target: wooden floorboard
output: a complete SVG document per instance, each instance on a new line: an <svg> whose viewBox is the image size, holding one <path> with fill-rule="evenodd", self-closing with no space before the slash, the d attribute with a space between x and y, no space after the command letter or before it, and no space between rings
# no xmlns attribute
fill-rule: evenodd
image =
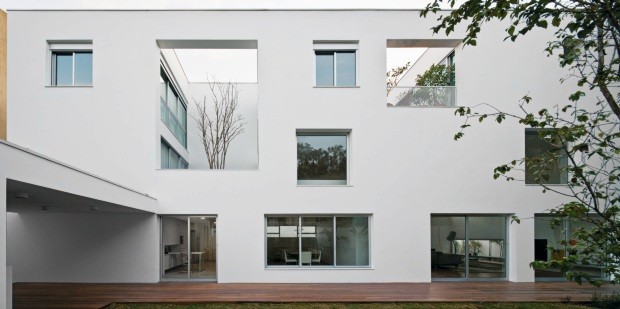
<svg viewBox="0 0 620 309"><path fill-rule="evenodd" d="M16 283L13 287L13 296L14 308L100 308L114 302L157 302L180 303L213 302L558 302L568 298L572 301L589 301L594 292L608 294L619 291L619 287L605 286L601 288L565 282L559 283L468 282L437 282L435 283L377 283L355 284L242 284L210 283L166 283L144 284L81 284L59 283Z"/></svg>

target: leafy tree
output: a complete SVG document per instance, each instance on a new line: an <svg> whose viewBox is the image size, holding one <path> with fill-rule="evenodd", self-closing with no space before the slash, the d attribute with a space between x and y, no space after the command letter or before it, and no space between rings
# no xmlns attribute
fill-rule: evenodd
<svg viewBox="0 0 620 309"><path fill-rule="evenodd" d="M417 75L416 80L416 86L450 86L451 80L451 76L455 70L455 66L450 64L450 66L442 64L432 64L424 73Z"/></svg>
<svg viewBox="0 0 620 309"><path fill-rule="evenodd" d="M410 68L411 64L412 63L408 62L405 65L397 67L392 69L386 73L387 81L387 95L389 96L390 92L392 91L394 87L396 87L400 76L403 74Z"/></svg>
<svg viewBox="0 0 620 309"><path fill-rule="evenodd" d="M535 111L528 110L532 97L524 96L519 103L519 113L510 113L488 104L458 108L455 114L465 118L460 130L455 136L455 140L462 138L471 121L491 119L500 124L508 120L513 120L527 127L537 129L539 137L553 147L530 158L517 159L494 168L494 177L514 181L519 180L515 171L521 171L527 162L527 170L545 192L553 192L567 197L569 201L549 211L554 214L579 223L582 227L575 229L570 240L559 242L570 255L558 261L537 261L530 264L535 268L558 267L568 279L581 283L585 281L597 285L603 284L599 279L579 270L578 265L602 265L604 274L609 275L613 284L620 283L620 183L620 115L618 87L620 83L620 1L614 0L533 1L507 0L464 1L458 8L454 0L435 0L421 11L421 17L436 14L439 24L432 28L435 34L442 31L449 35L461 23L466 23L464 44L474 46L484 23L494 20L508 20L505 40L514 41L536 28L554 28L554 39L544 48L547 53L558 57L559 65L570 72L570 77L559 82L575 81L575 89L564 104ZM565 159L568 163L560 169L567 175L567 187L552 187L547 184L558 161ZM455 10L448 12L440 12L440 6L445 1ZM551 222L558 229L561 222L559 218Z"/></svg>

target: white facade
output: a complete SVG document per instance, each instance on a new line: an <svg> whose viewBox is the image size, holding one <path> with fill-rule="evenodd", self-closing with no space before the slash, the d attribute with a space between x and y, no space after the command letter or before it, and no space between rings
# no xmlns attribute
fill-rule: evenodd
<svg viewBox="0 0 620 309"><path fill-rule="evenodd" d="M431 280L431 214L502 214L529 218L559 204L559 197L540 193L541 188L491 179L493 167L524 155L524 128L516 124L485 124L472 128L461 142L452 140L463 120L454 116L454 108L386 108L386 40L391 39L437 40L447 37L430 33L436 18L421 19L417 11L10 11L8 17L8 141L64 163L156 198L156 203L148 214L217 215L217 282L427 282ZM242 166L234 170L159 170L160 139L166 129L159 117L160 40L256 40L258 53L258 85L252 85L258 102L248 150L258 149L257 166ZM159 282L159 231L157 216L144 214L10 214L5 218L5 197L0 194L0 221L8 220L8 242L1 228L0 264L13 266L14 281L91 282ZM553 58L542 52L552 33L536 30L516 43L504 42L504 25L490 22L480 34L477 47L455 47L457 106L470 106L486 102L511 111L525 94L551 106L567 98L570 89L557 81L564 75ZM370 267L340 269L266 268L265 216L275 214L364 214L370 217ZM296 186L296 131L300 129L349 129L348 186ZM92 87L49 87L49 41L93 41ZM314 88L314 41L357 42L357 86L345 88ZM528 266L534 257L534 220L523 219L521 224L510 224L507 229L507 281L533 282L535 272ZM0 184L31 168L3 150L1 154ZM103 230L84 232L89 226L106 223L117 233L122 225L134 225L123 242L103 247L95 245L118 236ZM51 255L62 264L105 263L82 273L64 274L42 260ZM56 238L46 248L32 233L45 233L44 229L78 243L82 241L92 245L73 247ZM84 187L80 195L104 200L108 197L96 187ZM26 182L55 189L53 185L31 172ZM143 269L126 272L115 265L134 266L121 261L139 261ZM188 97L205 91L204 85L185 85ZM21 257L35 251L45 251L25 261ZM195 138L193 125L190 120L188 138ZM191 159L200 149L191 149L185 154ZM447 39L460 40L463 34L458 32ZM72 192L69 183L57 189ZM122 205L144 210L140 205L131 203Z"/></svg>

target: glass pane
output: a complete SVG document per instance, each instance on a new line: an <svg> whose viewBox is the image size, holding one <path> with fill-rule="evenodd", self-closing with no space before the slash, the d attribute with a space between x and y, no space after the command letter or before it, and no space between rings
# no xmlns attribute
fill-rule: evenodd
<svg viewBox="0 0 620 309"><path fill-rule="evenodd" d="M336 78L337 76L336 86L342 87L349 86L356 86L356 59L355 52L336 52Z"/></svg>
<svg viewBox="0 0 620 309"><path fill-rule="evenodd" d="M169 168L172 169L178 169L179 167L180 157L175 151L171 150L170 152L169 150L170 155Z"/></svg>
<svg viewBox="0 0 620 309"><path fill-rule="evenodd" d="M167 96L167 85L165 81L161 75L160 77L160 99L164 102L166 102Z"/></svg>
<svg viewBox="0 0 620 309"><path fill-rule="evenodd" d="M174 113L176 110L176 100L177 98L172 89L170 86L169 82L167 85L167 97L168 95L167 102L168 106L170 110Z"/></svg>
<svg viewBox="0 0 620 309"><path fill-rule="evenodd" d="M564 247L560 242L566 240L566 232L564 219L558 218L560 221L555 220L561 225L558 226L554 224L554 217L549 216L535 215L535 221L534 258L538 261L543 261L562 260L566 255L566 251ZM553 268L539 269L535 269L535 278L562 278L563 276L559 268L555 267Z"/></svg>
<svg viewBox="0 0 620 309"><path fill-rule="evenodd" d="M73 57L72 53L54 53L55 66L54 79L55 82L54 85L64 86L69 85L73 85Z"/></svg>
<svg viewBox="0 0 620 309"><path fill-rule="evenodd" d="M298 185L324 184L329 185L347 185L347 135L297 135L297 157Z"/></svg>
<svg viewBox="0 0 620 309"><path fill-rule="evenodd" d="M215 218L209 218L201 216L190 217L190 230L189 241L190 251L189 260L190 266L189 270L191 279L216 279L215 266L216 266L215 259L216 257L215 252L216 248L215 241Z"/></svg>
<svg viewBox="0 0 620 309"><path fill-rule="evenodd" d="M547 141L541 138L538 130L526 130L525 135L525 156L528 160L525 161L525 180L526 184L534 184L538 183L534 172L539 168L534 165L540 165L540 163L534 164L530 161L532 159L543 159L546 157L545 153L551 153L561 151ZM561 184L567 182L567 172L562 170L564 168L568 165L568 156L562 156L550 167L548 173L549 177L548 181L541 180L541 183L554 184Z"/></svg>
<svg viewBox="0 0 620 309"><path fill-rule="evenodd" d="M316 52L316 86L334 86L334 52Z"/></svg>
<svg viewBox="0 0 620 309"><path fill-rule="evenodd" d="M502 216L493 217L477 216L469 216L468 221L467 232L468 236L469 268L469 278L505 278L506 275L505 254L506 217Z"/></svg>
<svg viewBox="0 0 620 309"><path fill-rule="evenodd" d="M336 217L336 235L337 239L336 250L336 266L369 266L369 240L368 217Z"/></svg>
<svg viewBox="0 0 620 309"><path fill-rule="evenodd" d="M184 279L188 278L188 271L189 257L187 249L187 242L188 238L187 231L188 223L187 218L181 217L162 217L162 278L171 278Z"/></svg>
<svg viewBox="0 0 620 309"><path fill-rule="evenodd" d="M599 258L599 260L590 258L591 257L596 257L598 253L602 255L602 251L595 251L594 253L589 255L589 257L582 256L578 256L578 261L582 262L582 264L574 267L572 271L584 273L594 278L601 278L605 279L605 275L603 269L604 265ZM600 232L590 233L595 235L599 233L604 233L608 231L602 231L597 228L595 224L581 220L570 219L568 226L569 227L568 236L569 244L573 245L577 248L582 248L587 247L588 243L576 236L574 232L579 232L582 230L586 232L592 231L594 229ZM594 219L598 221L602 219Z"/></svg>
<svg viewBox="0 0 620 309"><path fill-rule="evenodd" d="M302 250L300 260L302 265L310 265L314 266L319 265L334 265L333 252L333 237L334 233L333 226L333 217L302 217Z"/></svg>
<svg viewBox="0 0 620 309"><path fill-rule="evenodd" d="M267 217L267 257L266 255L267 265L299 265L299 239L298 235L299 217Z"/></svg>
<svg viewBox="0 0 620 309"><path fill-rule="evenodd" d="M75 85L92 85L92 52L82 52L80 53L75 53Z"/></svg>
<svg viewBox="0 0 620 309"><path fill-rule="evenodd" d="M465 237L465 216L431 216L431 276L433 279L442 278L465 278L465 263L464 258L466 249L464 245Z"/></svg>
<svg viewBox="0 0 620 309"><path fill-rule="evenodd" d="M168 146L162 142L161 145L161 169L168 169L169 167L169 153L168 155L169 150Z"/></svg>

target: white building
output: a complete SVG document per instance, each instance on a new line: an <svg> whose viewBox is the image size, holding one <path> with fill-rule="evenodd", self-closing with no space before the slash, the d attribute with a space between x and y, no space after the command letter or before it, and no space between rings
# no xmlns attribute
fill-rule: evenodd
<svg viewBox="0 0 620 309"><path fill-rule="evenodd" d="M517 108L518 99L526 94L551 106L564 101L571 89L557 81L565 74L543 50L552 33L536 30L516 43L504 42L504 25L492 22L480 33L477 47L461 47L461 30L448 37L430 32L436 18L422 19L416 10L78 11L23 11L8 11L6 139L0 145L0 292L7 292L7 269L12 269L12 282L156 282L170 280L196 280L226 282L427 282L437 280L503 280L526 282L558 276L552 272L537 275L528 265L537 257L549 258L566 252L549 252L543 247L567 236L550 229L540 214L562 202L558 196L542 194L539 186L492 180L493 167L525 155L526 129L514 123L481 125L471 129L461 142L452 140L462 122L451 103L434 102L424 106L386 107L386 49L394 47L453 48L456 67L453 104L466 107L488 102L509 111ZM239 112L245 119L245 132L232 142L226 170L209 170L193 116L196 112L194 102L210 95L209 84L190 82L180 54L185 50L243 50L255 56L256 81L239 83ZM301 156L321 148L329 163ZM521 224L509 224L512 214L521 217ZM529 147L543 147L534 140Z"/></svg>

